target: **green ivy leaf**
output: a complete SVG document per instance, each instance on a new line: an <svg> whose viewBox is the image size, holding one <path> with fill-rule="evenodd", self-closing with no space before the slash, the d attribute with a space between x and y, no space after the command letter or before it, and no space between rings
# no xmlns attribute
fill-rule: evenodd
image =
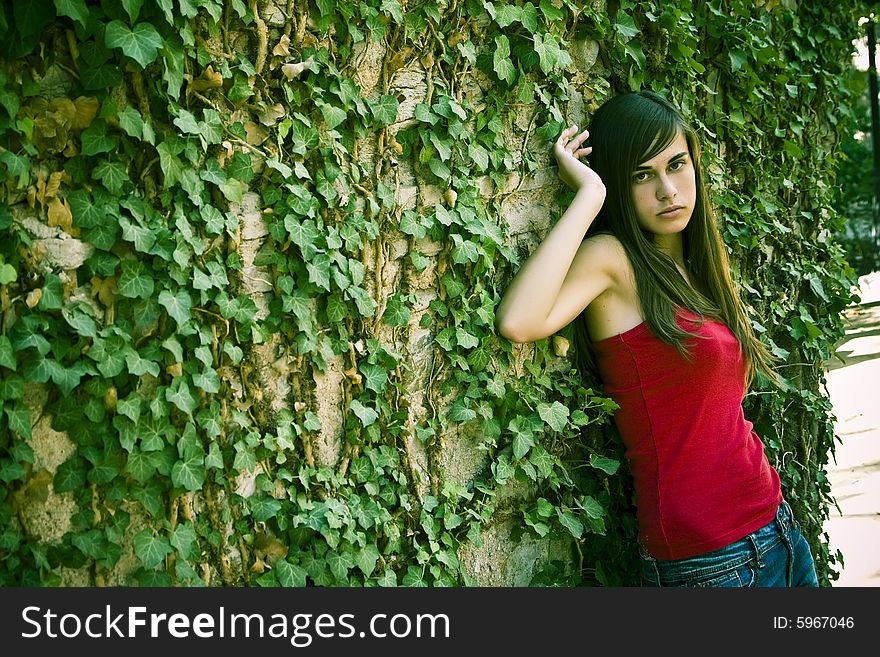
<svg viewBox="0 0 880 657"><path fill-rule="evenodd" d="M281 509L281 502L271 497L250 497L248 501L254 519L260 522L265 522L276 516Z"/></svg>
<svg viewBox="0 0 880 657"><path fill-rule="evenodd" d="M572 62L570 55L559 46L553 34L548 33L543 35L535 33L534 40L534 48L539 58L540 69L546 74L550 73L554 68L567 68Z"/></svg>
<svg viewBox="0 0 880 657"><path fill-rule="evenodd" d="M399 106L399 102L396 97L389 95L381 95L378 100L370 105L370 109L377 121L386 125L396 122Z"/></svg>
<svg viewBox="0 0 880 657"><path fill-rule="evenodd" d="M173 404L183 412L190 416L198 405L198 400L193 396L187 383L182 377L176 377L166 392L166 397L167 401Z"/></svg>
<svg viewBox="0 0 880 657"><path fill-rule="evenodd" d="M38 306L39 310L58 310L62 308L63 304L63 287L59 276L49 272L44 278L44 284L42 290L42 294Z"/></svg>
<svg viewBox="0 0 880 657"><path fill-rule="evenodd" d="M215 394L220 391L221 383L219 377L214 369L209 367L203 371L193 376L193 383L199 388L209 394Z"/></svg>
<svg viewBox="0 0 880 657"><path fill-rule="evenodd" d="M347 581L348 571L355 566L355 561L350 552L345 551L328 552L326 559L332 573L339 583Z"/></svg>
<svg viewBox="0 0 880 657"><path fill-rule="evenodd" d="M377 421L379 416L377 412L372 408L366 407L358 399L352 399L349 405L350 410L361 420L363 427L368 427Z"/></svg>
<svg viewBox="0 0 880 657"><path fill-rule="evenodd" d="M173 485L191 491L198 491L203 487L206 474L203 457L190 456L190 457L177 461L172 468L171 477Z"/></svg>
<svg viewBox="0 0 880 657"><path fill-rule="evenodd" d="M143 4L144 0L121 0L122 4L132 23L136 22L141 8Z"/></svg>
<svg viewBox="0 0 880 657"><path fill-rule="evenodd" d="M541 0L539 5L542 13L543 13L548 24L552 24L565 19L565 12L556 5L558 4L552 1L554 0Z"/></svg>
<svg viewBox="0 0 880 657"><path fill-rule="evenodd" d="M196 532L192 522L186 522L181 524L177 525L171 535L170 540L171 545L187 560L191 560L198 557L198 542Z"/></svg>
<svg viewBox="0 0 880 657"><path fill-rule="evenodd" d="M178 289L174 294L167 290L161 291L158 298L159 303L166 308L168 313L176 322L179 327L183 326L191 317L192 300L188 292L182 289Z"/></svg>
<svg viewBox="0 0 880 657"><path fill-rule="evenodd" d="M159 376L160 371L159 364L152 360L142 357L141 354L131 349L125 350L125 361L129 373L137 376L141 376L148 373L152 376Z"/></svg>
<svg viewBox="0 0 880 657"><path fill-rule="evenodd" d="M605 510L600 503L591 496L586 496L583 500L577 500L577 505L584 510L588 517L595 520L599 519L605 515Z"/></svg>
<svg viewBox="0 0 880 657"><path fill-rule="evenodd" d="M601 457L591 453L590 460L590 465L605 472L609 475L614 475L618 470L620 465L619 461L605 457Z"/></svg>
<svg viewBox="0 0 880 657"><path fill-rule="evenodd" d="M512 23L520 21L522 16L522 8L514 5L502 5L494 9L495 14L493 18L500 28L505 28L512 24ZM487 8L491 6L493 5L487 5Z"/></svg>
<svg viewBox="0 0 880 657"><path fill-rule="evenodd" d="M556 510L560 524L564 527L576 538L581 538L584 530L584 525L578 520L577 516L570 511L564 511L560 508L557 508Z"/></svg>
<svg viewBox="0 0 880 657"><path fill-rule="evenodd" d="M372 544L368 544L355 554L355 564L361 571L365 577L371 576L374 571L380 555L379 551L376 546Z"/></svg>
<svg viewBox="0 0 880 657"><path fill-rule="evenodd" d="M7 263L0 263L0 285L8 284L17 280L17 274L16 269Z"/></svg>
<svg viewBox="0 0 880 657"><path fill-rule="evenodd" d="M535 445L534 440L534 433L529 424L528 419L521 416L516 416L508 425L508 429L513 435L512 447L515 458L520 459Z"/></svg>
<svg viewBox="0 0 880 657"><path fill-rule="evenodd" d="M361 373L363 374L366 388L373 390L378 393L382 393L388 380L387 373L385 369L376 365L362 363L359 367Z"/></svg>
<svg viewBox="0 0 880 657"><path fill-rule="evenodd" d="M83 28L87 28L87 22L89 13L84 0L54 0L54 2L58 16L65 16L80 23Z"/></svg>
<svg viewBox="0 0 880 657"><path fill-rule="evenodd" d="M568 407L558 401L554 401L553 404L539 403L537 407L539 415L553 430L558 432L563 430L567 424L570 411Z"/></svg>
<svg viewBox="0 0 880 657"><path fill-rule="evenodd" d="M105 43L108 47L120 49L123 54L134 59L143 69L157 58L159 49L163 47L163 40L152 24L148 23L138 23L131 31L125 24L117 19L108 24L105 30Z"/></svg>
<svg viewBox="0 0 880 657"><path fill-rule="evenodd" d="M460 397L454 401L449 410L449 418L454 422L461 423L468 422L476 418L477 416L475 411L467 406L467 402L465 397Z"/></svg>
<svg viewBox="0 0 880 657"><path fill-rule="evenodd" d="M330 14L336 10L336 4L335 0L315 0L322 17L332 15Z"/></svg>
<svg viewBox="0 0 880 657"><path fill-rule="evenodd" d="M382 316L382 321L389 326L405 326L409 322L410 312L409 308L403 302L399 294L396 294L388 300L385 311Z"/></svg>
<svg viewBox="0 0 880 657"><path fill-rule="evenodd" d="M121 261L121 274L118 283L118 288L121 295L130 298L147 298L152 295L154 287L154 282L143 263L139 261L130 259Z"/></svg>
<svg viewBox="0 0 880 657"><path fill-rule="evenodd" d="M156 568L164 561L165 557L174 550L167 539L161 536L154 536L150 529L144 529L135 535L133 541L135 553L145 568L150 569Z"/></svg>
<svg viewBox="0 0 880 657"><path fill-rule="evenodd" d="M504 34L495 38L496 47L493 57L493 69L501 80L511 85L516 76L516 70L510 59L510 45L508 39Z"/></svg>
<svg viewBox="0 0 880 657"><path fill-rule="evenodd" d="M4 335L0 335L0 366L4 367L13 371L17 369L17 363L14 350L11 342L8 337Z"/></svg>
<svg viewBox="0 0 880 657"><path fill-rule="evenodd" d="M26 407L17 405L13 408L5 407L5 413L7 417L9 429L23 438L29 440L31 439L31 411Z"/></svg>
<svg viewBox="0 0 880 657"><path fill-rule="evenodd" d="M306 586L307 580L307 574L306 570L299 566L291 563L284 559L278 559L273 566L273 571L275 574L279 585L283 587L294 587L301 588Z"/></svg>
<svg viewBox="0 0 880 657"><path fill-rule="evenodd" d="M118 146L118 138L107 135L107 125L103 120L97 119L87 128L81 133L82 153L85 155L95 155L116 150Z"/></svg>
<svg viewBox="0 0 880 657"><path fill-rule="evenodd" d="M456 336L456 344L466 349L471 349L477 347L479 344L479 339L468 331L462 328L458 328L455 332Z"/></svg>
<svg viewBox="0 0 880 657"><path fill-rule="evenodd" d="M125 471L129 473L134 480L142 484L151 479L156 474L156 468L154 458L150 455L136 448L134 448L128 456L125 467Z"/></svg>

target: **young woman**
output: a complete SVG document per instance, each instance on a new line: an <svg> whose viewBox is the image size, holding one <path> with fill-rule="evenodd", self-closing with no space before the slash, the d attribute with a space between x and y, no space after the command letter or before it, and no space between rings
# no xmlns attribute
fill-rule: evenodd
<svg viewBox="0 0 880 657"><path fill-rule="evenodd" d="M697 135L671 103L655 93L643 91L614 97L600 107L593 118L590 133L572 126L563 131L553 148L562 181L575 191L573 202L512 280L497 310L498 331L513 342L531 342L551 335L572 322L587 336L585 355L620 408L614 413L635 485L644 584L656 586L818 586L812 555L788 504L783 500L779 477L766 458L761 441L743 415L742 398L757 369L773 377L766 350L753 333L729 274L728 260L703 181ZM589 155L589 167L580 160Z"/></svg>

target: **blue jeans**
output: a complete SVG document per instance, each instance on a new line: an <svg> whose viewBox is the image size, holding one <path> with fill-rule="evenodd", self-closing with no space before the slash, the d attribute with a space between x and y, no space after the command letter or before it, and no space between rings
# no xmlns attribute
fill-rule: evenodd
<svg viewBox="0 0 880 657"><path fill-rule="evenodd" d="M818 587L814 563L810 548L788 503L783 500L773 521L742 539L711 552L678 560L658 561L642 553L643 581L644 586L688 587Z"/></svg>

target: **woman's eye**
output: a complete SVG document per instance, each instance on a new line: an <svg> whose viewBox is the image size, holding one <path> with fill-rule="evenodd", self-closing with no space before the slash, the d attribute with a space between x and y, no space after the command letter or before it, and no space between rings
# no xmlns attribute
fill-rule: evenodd
<svg viewBox="0 0 880 657"><path fill-rule="evenodd" d="M647 172L641 172L633 175L633 182L643 182L648 180L650 174Z"/></svg>
<svg viewBox="0 0 880 657"><path fill-rule="evenodd" d="M669 168L670 168L671 171L677 171L683 168L685 164L685 162L681 160L671 164Z"/></svg>

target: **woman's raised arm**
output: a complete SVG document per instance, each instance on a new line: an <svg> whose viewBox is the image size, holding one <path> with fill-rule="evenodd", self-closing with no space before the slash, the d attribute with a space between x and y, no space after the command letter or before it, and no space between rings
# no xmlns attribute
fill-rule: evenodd
<svg viewBox="0 0 880 657"><path fill-rule="evenodd" d="M501 335L515 342L530 342L549 336L567 325L592 301L612 284L616 259L603 240L583 241L584 235L601 208L605 198L605 187L600 177L579 159L590 152L591 148L579 148L589 135L586 130L572 139L577 127L573 126L562 132L554 147L554 154L559 164L559 177L577 192L572 202L559 220L517 273L506 290L496 312L496 327Z"/></svg>

